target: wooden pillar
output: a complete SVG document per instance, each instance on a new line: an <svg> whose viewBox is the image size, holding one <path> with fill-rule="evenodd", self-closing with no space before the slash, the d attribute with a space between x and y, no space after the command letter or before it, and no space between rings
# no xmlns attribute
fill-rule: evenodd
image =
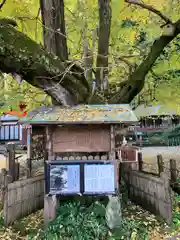
<svg viewBox="0 0 180 240"><path fill-rule="evenodd" d="M27 177L31 177L32 165L31 163L32 159L32 126L30 125L28 126L27 127Z"/></svg>
<svg viewBox="0 0 180 240"><path fill-rule="evenodd" d="M53 129L52 126L46 126L46 150L48 154L47 153L48 159L49 160L54 160L53 148L52 133Z"/></svg>
<svg viewBox="0 0 180 240"><path fill-rule="evenodd" d="M138 159L139 171L143 171L143 163L142 156L142 152L138 152Z"/></svg>
<svg viewBox="0 0 180 240"><path fill-rule="evenodd" d="M115 145L115 129L114 125L110 125L110 151L109 156L110 160L116 160L116 156Z"/></svg>
<svg viewBox="0 0 180 240"><path fill-rule="evenodd" d="M16 179L16 171L15 156L15 145L13 144L8 144L8 164L7 168L10 176L12 177L12 181L15 181Z"/></svg>
<svg viewBox="0 0 180 240"><path fill-rule="evenodd" d="M177 183L177 174L178 170L177 172L176 160L172 159L170 159L170 167L171 181L172 185L173 184Z"/></svg>
<svg viewBox="0 0 180 240"><path fill-rule="evenodd" d="M114 160L115 177L115 186L117 186L117 192L119 195L119 165L116 159L116 155L115 140L115 125L110 125L110 145L109 160ZM118 182L118 186L117 184Z"/></svg>
<svg viewBox="0 0 180 240"><path fill-rule="evenodd" d="M28 126L27 131L27 158L29 158L30 159L32 155L32 127L30 126Z"/></svg>
<svg viewBox="0 0 180 240"><path fill-rule="evenodd" d="M8 189L6 189L8 184L7 181L7 177L8 173L6 169L4 167L2 170L1 168L2 180L2 187L3 185L2 190L2 203L4 203L6 191Z"/></svg>
<svg viewBox="0 0 180 240"><path fill-rule="evenodd" d="M157 159L158 169L159 177L161 174L164 170L164 164L163 160L162 155L158 154L160 155L157 155Z"/></svg>
<svg viewBox="0 0 180 240"><path fill-rule="evenodd" d="M8 198L9 198L8 195L8 184L11 183L12 183L12 176L8 175L8 173L6 169L2 169L1 172L2 170L2 182L3 180L2 185L3 183L2 194L3 194L2 197L3 209L4 225L7 227L10 223L9 213L10 209L9 211Z"/></svg>
<svg viewBox="0 0 180 240"><path fill-rule="evenodd" d="M20 163L16 162L15 165L15 180L16 182L19 178L20 174Z"/></svg>

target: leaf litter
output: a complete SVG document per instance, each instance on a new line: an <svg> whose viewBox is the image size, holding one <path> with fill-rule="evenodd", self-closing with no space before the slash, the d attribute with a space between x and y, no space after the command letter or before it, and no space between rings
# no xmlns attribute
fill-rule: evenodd
<svg viewBox="0 0 180 240"><path fill-rule="evenodd" d="M129 240L141 240L139 239L148 240L164 240L176 235L180 232L180 200L179 202L180 197L178 196L174 207L173 214L173 226L170 227L159 218L154 215L143 209L139 206L134 204L127 200L126 206L123 206L122 211L123 219L129 224L131 224L130 228L133 229L130 236ZM38 239L38 234L43 228L43 210L40 210L35 213L28 216L20 220L15 221L13 225L7 228L3 226L3 211L1 211L0 216L1 216L0 221L0 239L5 240L25 240ZM113 233L112 236L108 238L108 240L112 239L116 240L117 238L113 237ZM138 235L138 232L142 232L141 239ZM128 239L123 236L117 239ZM123 229L126 231L128 229ZM127 226L124 227L127 228Z"/></svg>

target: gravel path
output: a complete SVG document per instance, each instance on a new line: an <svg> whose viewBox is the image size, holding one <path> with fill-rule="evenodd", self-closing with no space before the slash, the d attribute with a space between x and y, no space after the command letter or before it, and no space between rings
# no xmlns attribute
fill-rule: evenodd
<svg viewBox="0 0 180 240"><path fill-rule="evenodd" d="M165 172L169 174L168 175L170 174L169 167L169 160L172 159L176 160L177 168L180 172L180 146L176 146L178 147L145 147L141 149L142 153L143 160L146 164L143 165L143 170L147 171L156 172L156 173L158 172L157 165L157 155L160 154L162 155L164 162ZM180 173L179 174L180 176Z"/></svg>
<svg viewBox="0 0 180 240"><path fill-rule="evenodd" d="M180 146L175 146L177 147L145 147L141 149L143 157L144 160L150 162L148 161L152 162L158 158L155 157L159 154L161 154L163 157L165 161L167 161L171 158L176 159L174 160L180 161Z"/></svg>

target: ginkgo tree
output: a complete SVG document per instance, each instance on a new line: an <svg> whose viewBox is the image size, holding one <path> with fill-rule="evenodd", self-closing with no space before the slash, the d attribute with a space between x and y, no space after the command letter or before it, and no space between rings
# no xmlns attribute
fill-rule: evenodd
<svg viewBox="0 0 180 240"><path fill-rule="evenodd" d="M150 73L158 78L158 74L153 74L154 69L163 69L158 65L165 64L166 60L160 58L165 55L167 46L174 47L170 43L176 39L180 31L180 19L178 19L178 3L173 10L169 12L169 2L161 1L153 7L153 1L146 1L146 3L137 0L113 1L108 0L88 1L77 1L51 0L48 1L40 0L39 5L33 1L29 2L24 0L26 4L26 15L18 17L18 7L15 13L17 22L6 18L10 16L3 15L4 18L0 20L0 70L5 73L11 74L14 76L18 75L24 80L33 86L41 90L52 97L54 104L72 105L80 103L128 103L132 101L137 94L141 92ZM24 22L31 22L32 18L38 30L38 34L32 34L26 33L22 27ZM28 4L32 4L32 8L40 9L34 17L31 17L32 10ZM1 6L2 13L8 3L3 0ZM43 42L40 44L41 32L43 32ZM80 36L78 42L73 36ZM150 28L148 20L153 26L153 30ZM167 58L173 61L174 55ZM42 21L39 20L40 16L41 13ZM12 4L19 1L15 0ZM126 31L124 35L122 31Z"/></svg>

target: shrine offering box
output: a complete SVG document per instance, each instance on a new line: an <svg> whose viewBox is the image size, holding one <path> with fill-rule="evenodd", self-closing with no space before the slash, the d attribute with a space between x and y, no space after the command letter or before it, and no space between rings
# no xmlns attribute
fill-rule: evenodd
<svg viewBox="0 0 180 240"><path fill-rule="evenodd" d="M57 161L45 161L45 186L46 194L55 195L105 195L103 196L112 195L117 195L118 184L115 161L105 160L107 161L99 160L72 160L74 161L66 160L59 160L61 161L55 160Z"/></svg>

